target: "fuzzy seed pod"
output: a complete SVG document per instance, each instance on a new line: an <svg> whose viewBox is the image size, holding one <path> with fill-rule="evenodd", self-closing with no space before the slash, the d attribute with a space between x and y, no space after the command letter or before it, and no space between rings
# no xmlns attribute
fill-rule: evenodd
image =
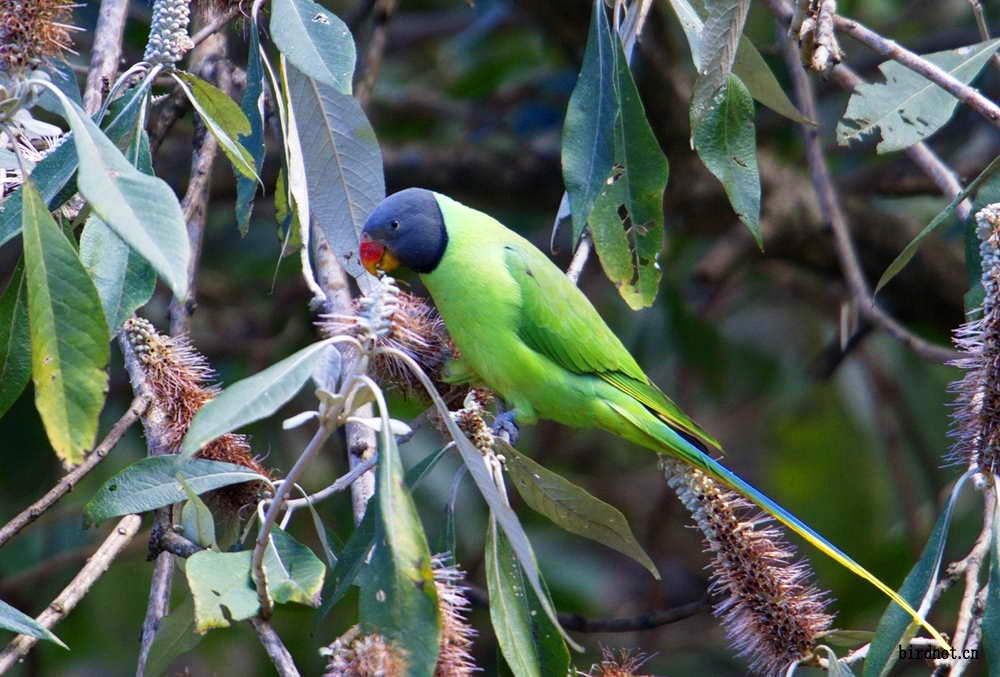
<svg viewBox="0 0 1000 677"><path fill-rule="evenodd" d="M320 650L320 654L329 658L323 677L401 677L406 674L406 663L400 650L379 634L361 635L359 626L354 626L328 646Z"/></svg>
<svg viewBox="0 0 1000 677"><path fill-rule="evenodd" d="M432 568L440 610L441 626L439 651L435 677L469 677L478 670L470 652L476 632L468 623L466 616L469 610L470 605L466 595L466 588L462 584L465 575L454 563L450 553L436 554L432 559Z"/></svg>
<svg viewBox="0 0 1000 677"><path fill-rule="evenodd" d="M408 355L430 376L447 402L453 399L462 390L441 381L446 361L458 354L437 311L422 298L398 289L391 277L384 277L381 284L372 293L353 302L353 313L348 315L332 314L323 317L320 322L321 331L327 336L347 335L356 337L363 343L373 342L376 347L394 348ZM371 363L371 374L378 382L398 386L406 396L424 397L423 388L403 362L389 355L377 353Z"/></svg>
<svg viewBox="0 0 1000 677"><path fill-rule="evenodd" d="M141 365L144 378L152 392L153 400L144 418L147 427L155 427L157 440L165 453L178 453L184 437L195 415L201 407L218 393L218 387L208 383L215 376L205 358L194 349L186 337L170 337L159 334L150 322L142 318L134 317L125 322L124 329L126 338ZM209 442L196 457L241 465L267 477L272 476L252 455L246 436L229 433ZM267 487L261 481L230 485L211 493L218 507L235 515L243 506L257 504Z"/></svg>
<svg viewBox="0 0 1000 677"><path fill-rule="evenodd" d="M667 459L660 461L666 478L704 535L706 551L712 555L710 591L720 598L714 610L725 629L732 645L749 663L751 670L768 675L782 674L790 664L809 656L813 651L817 637L830 629L832 617L825 612L830 596L809 583L811 572L806 561L794 562L795 552L776 527L766 525L771 521L746 500L720 485L700 471L680 461Z"/></svg>
<svg viewBox="0 0 1000 677"><path fill-rule="evenodd" d="M654 656L638 650L620 649L616 651L606 647L602 647L602 655L601 662L592 665L588 672L577 671L578 677L656 677L652 675L640 675L636 672Z"/></svg>
<svg viewBox="0 0 1000 677"><path fill-rule="evenodd" d="M194 46L188 32L190 17L190 7L189 0L155 0L150 31L143 59L151 64L160 63L171 65L181 60Z"/></svg>
<svg viewBox="0 0 1000 677"><path fill-rule="evenodd" d="M968 466L975 465L983 472L993 475L997 473L1000 441L1000 202L985 206L976 215L977 234L979 238L984 298L978 317L967 322L954 332L954 344L964 355L952 364L965 370L965 376L952 384L950 390L956 394L954 406L951 434L954 440L949 456L950 461Z"/></svg>
<svg viewBox="0 0 1000 677"><path fill-rule="evenodd" d="M20 73L36 68L47 60L72 51L71 32L82 30L69 23L72 19L72 9L78 5L59 0L0 0L0 70L9 73Z"/></svg>

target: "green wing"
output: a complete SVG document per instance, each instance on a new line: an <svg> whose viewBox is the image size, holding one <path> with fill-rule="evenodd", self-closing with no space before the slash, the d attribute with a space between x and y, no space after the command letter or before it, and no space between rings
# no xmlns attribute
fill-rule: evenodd
<svg viewBox="0 0 1000 677"><path fill-rule="evenodd" d="M504 251L506 267L520 287L522 296L520 336L525 343L563 368L574 373L595 375L637 400L669 425L714 449L721 449L721 445L705 432L648 378L625 347L609 328L583 293L542 253L530 245L507 244Z"/></svg>

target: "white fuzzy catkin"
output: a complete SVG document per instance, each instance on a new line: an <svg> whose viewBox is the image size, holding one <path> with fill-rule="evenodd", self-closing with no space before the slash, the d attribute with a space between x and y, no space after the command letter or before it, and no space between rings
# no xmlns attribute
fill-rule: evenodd
<svg viewBox="0 0 1000 677"><path fill-rule="evenodd" d="M158 63L173 64L181 60L194 46L188 32L190 17L190 9L189 0L155 0L149 37L143 59L152 64Z"/></svg>

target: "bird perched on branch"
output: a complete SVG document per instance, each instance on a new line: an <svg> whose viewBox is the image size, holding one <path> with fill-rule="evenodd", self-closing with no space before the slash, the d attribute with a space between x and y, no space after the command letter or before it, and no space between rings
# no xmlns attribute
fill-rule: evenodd
<svg viewBox="0 0 1000 677"><path fill-rule="evenodd" d="M449 380L485 386L500 394L511 407L505 419L529 424L540 417L577 427L597 427L656 452L678 458L741 494L831 558L874 585L918 621L944 646L948 644L916 611L883 582L782 507L713 458L709 453L722 448L649 379L583 293L538 248L488 215L430 190L411 188L388 196L370 215L361 234L360 261L373 274L401 266L416 271L430 293L461 356L446 367Z"/></svg>

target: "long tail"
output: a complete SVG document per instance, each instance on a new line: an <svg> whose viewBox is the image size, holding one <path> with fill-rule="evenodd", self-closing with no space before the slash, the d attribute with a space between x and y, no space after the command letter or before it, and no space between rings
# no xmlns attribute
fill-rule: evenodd
<svg viewBox="0 0 1000 677"><path fill-rule="evenodd" d="M905 611L918 623L927 630L941 646L950 651L950 645L938 631L890 587L799 519L730 470L697 448L681 435L668 426L657 421L654 427L619 405L609 402L609 406L643 433L653 443L646 445L661 453L666 453L675 456L697 468L742 495L826 555L858 576L869 582Z"/></svg>

